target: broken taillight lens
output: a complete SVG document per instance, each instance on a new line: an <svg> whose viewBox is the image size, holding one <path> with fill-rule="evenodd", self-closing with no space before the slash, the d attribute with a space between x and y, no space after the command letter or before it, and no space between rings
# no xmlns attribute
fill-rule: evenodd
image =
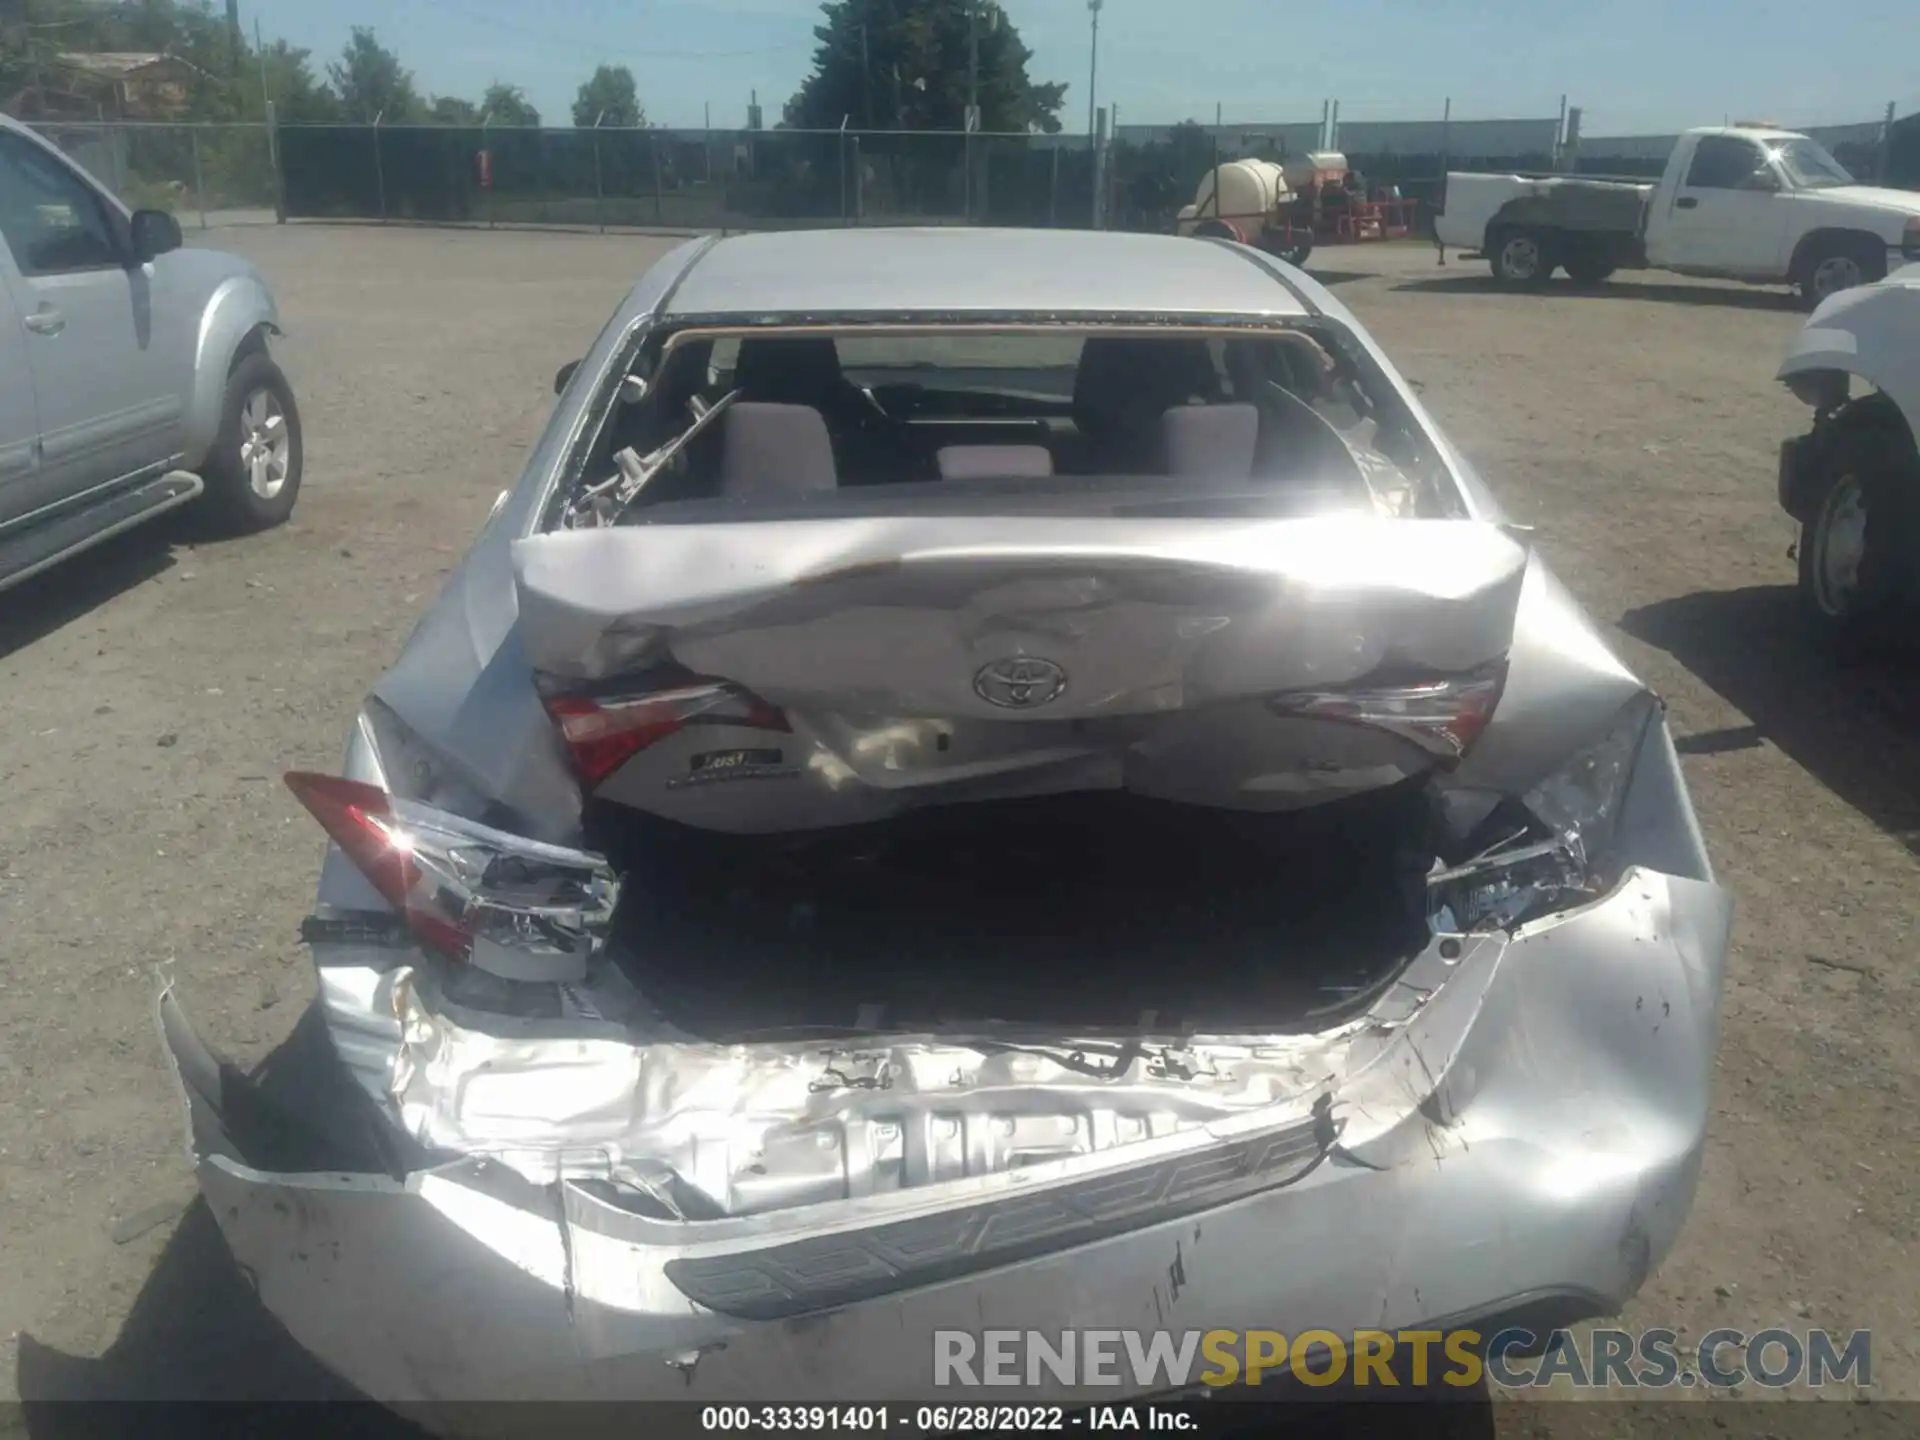
<svg viewBox="0 0 1920 1440"><path fill-rule="evenodd" d="M1270 707L1282 715L1362 725L1382 730L1416 744L1448 769L1460 761L1486 728L1500 699L1506 676L1504 661L1461 674L1410 678L1387 684L1366 682L1342 688L1288 692L1271 698Z"/></svg>
<svg viewBox="0 0 1920 1440"><path fill-rule="evenodd" d="M575 693L550 694L543 697L546 708L561 732L576 772L590 786L607 778L638 753L692 725L723 725L790 733L791 727L784 713L752 693L724 681L695 680L664 689L599 695Z"/></svg>
<svg viewBox="0 0 1920 1440"><path fill-rule="evenodd" d="M304 772L290 772L284 777L290 789L380 895L402 915L416 938L429 949L508 979L527 981L572 981L584 977L588 960L604 941L618 895L618 879L603 857L517 836L387 792L364 782Z"/></svg>

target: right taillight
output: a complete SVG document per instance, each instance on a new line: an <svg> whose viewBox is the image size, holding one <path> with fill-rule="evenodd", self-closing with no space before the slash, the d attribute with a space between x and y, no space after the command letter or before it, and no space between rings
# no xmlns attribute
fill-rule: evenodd
<svg viewBox="0 0 1920 1440"><path fill-rule="evenodd" d="M1282 715L1366 726L1398 736L1424 749L1447 769L1459 762L1486 728L1500 699L1506 676L1505 661L1459 674L1395 678L1390 684L1364 680L1350 686L1287 692L1270 698L1269 706Z"/></svg>
<svg viewBox="0 0 1920 1440"><path fill-rule="evenodd" d="M543 696L544 705L561 733L576 773L589 785L601 782L642 751L692 725L723 725L782 732L792 729L784 713L759 697L728 682L698 679L662 688L604 693L550 693Z"/></svg>

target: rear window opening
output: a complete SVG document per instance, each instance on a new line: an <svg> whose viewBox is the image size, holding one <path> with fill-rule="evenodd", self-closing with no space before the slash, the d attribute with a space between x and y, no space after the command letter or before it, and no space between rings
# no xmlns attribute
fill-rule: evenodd
<svg viewBox="0 0 1920 1440"><path fill-rule="evenodd" d="M959 327L692 328L646 339L630 369L647 380L640 394L617 367L603 388L602 423L585 461L567 524L705 523L793 514L891 513L953 505L1017 513L1029 508L1096 514L1156 497L1227 502L1223 513L1247 513L1235 496L1291 514L1310 491L1309 509L1359 505L1384 514L1444 518L1462 514L1450 472L1426 431L1362 348L1330 322L1314 321L1263 329Z"/></svg>
<svg viewBox="0 0 1920 1440"><path fill-rule="evenodd" d="M1108 792L938 807L886 822L809 835L746 837L705 833L610 806L596 812L592 829L625 878L612 949L631 979L674 1023L711 1042L793 1034L953 1027L977 1022L1085 1031L1255 1033L1319 1030L1365 1007L1430 940L1425 880L1435 858L1436 828L1425 787L1406 785L1292 814L1237 813Z"/></svg>

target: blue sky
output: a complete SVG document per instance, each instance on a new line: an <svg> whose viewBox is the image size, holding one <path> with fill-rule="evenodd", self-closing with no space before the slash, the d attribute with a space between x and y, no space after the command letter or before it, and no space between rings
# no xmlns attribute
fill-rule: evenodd
<svg viewBox="0 0 1920 1440"><path fill-rule="evenodd" d="M1117 105L1123 124L1211 120L1218 104L1229 122L1317 119L1322 98L1338 98L1343 119L1435 119L1449 96L1456 118L1529 117L1556 114L1561 94L1584 109L1587 135L1664 131L1736 116L1812 125L1876 119L1891 99L1903 114L1920 107L1920 15L1907 0L1863 0L1807 6L1803 0L1616 0L1606 4L1502 0L1325 0L1307 6L1269 0L1107 0L1101 17L1099 100ZM575 87L602 60L630 65L654 124L698 127L709 104L714 126L743 125L749 93L757 89L770 125L809 67L818 0L242 0L243 23L312 50L318 63L338 53L352 24L371 25L412 70L423 91L476 97L496 77L522 86L549 123L566 123ZM1066 127L1084 130L1089 30L1085 0L1004 0L1004 7L1033 51L1035 78L1069 80Z"/></svg>

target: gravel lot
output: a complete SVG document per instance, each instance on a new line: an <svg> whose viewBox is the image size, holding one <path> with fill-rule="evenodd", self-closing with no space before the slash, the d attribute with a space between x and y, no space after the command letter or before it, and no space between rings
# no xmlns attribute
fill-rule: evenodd
<svg viewBox="0 0 1920 1440"><path fill-rule="evenodd" d="M133 535L0 599L0 781L9 804L0 859L0 1394L302 1396L333 1390L248 1298L194 1192L150 1017L155 967L170 966L208 1039L252 1063L284 1038L311 991L295 928L313 893L319 833L277 781L283 768L335 765L350 714L519 465L548 413L553 368L583 350L632 279L669 242L634 237L267 226L205 236L254 258L276 288L290 336L279 346L307 420L307 490L289 528L244 542L201 543L190 527ZM1628 277L1596 296L1491 294L1479 264L1436 268L1430 249L1326 252L1322 274L1373 329L1573 588L1668 699L1714 857L1740 900L1710 1156L1687 1235L1626 1318L1700 1335L1718 1325L1872 1327L1878 1392L1920 1399L1914 1254L1920 1171L1914 917L1920 877L1920 682L1885 666L1846 669L1810 648L1794 623L1787 525L1773 503L1774 446L1806 418L1770 375L1797 317L1782 294ZM1503 1431L1568 1434L1587 1425L1567 1409L1522 1417L1497 1406Z"/></svg>

